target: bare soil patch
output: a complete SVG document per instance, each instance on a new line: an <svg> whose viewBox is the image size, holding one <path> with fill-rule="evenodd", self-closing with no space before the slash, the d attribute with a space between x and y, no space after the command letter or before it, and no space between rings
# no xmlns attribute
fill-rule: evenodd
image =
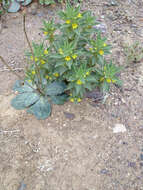
<svg viewBox="0 0 143 190"><path fill-rule="evenodd" d="M143 62L130 66L121 73L121 78L124 82L123 89L113 87L105 105L101 103L96 103L91 99L86 99L77 106L69 102L62 106L54 106L52 116L43 121L39 120L23 111L14 110L10 105L10 101L14 95L11 90L16 78L0 64L0 190L19 190L21 183L26 185L25 190L116 190L143 190L143 108L142 104L143 100ZM83 9L91 9L104 26L105 33L113 47L113 61L120 65L125 65L125 58L122 45L127 42L131 43L138 40L143 44L143 18L142 1L136 1L122 0L115 1L116 5L112 5L111 1L95 1L91 0L83 3ZM25 65L24 52L27 47L22 28L22 18L20 13L5 15L5 26L0 34L0 53L6 60L19 74L23 75L23 69ZM48 19L55 16L59 7L44 7L46 8L39 7L34 16L29 12L27 18L27 28L30 39L39 41L42 35L40 29L43 19ZM116 124L122 124L126 127L126 132L113 133L113 129ZM72 113L76 117L66 117L65 112Z"/></svg>

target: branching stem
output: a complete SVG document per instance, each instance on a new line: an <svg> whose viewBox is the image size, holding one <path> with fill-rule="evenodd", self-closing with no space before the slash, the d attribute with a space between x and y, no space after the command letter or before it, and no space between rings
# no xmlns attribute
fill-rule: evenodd
<svg viewBox="0 0 143 190"><path fill-rule="evenodd" d="M15 75L21 80L23 80L21 76L15 72L11 66L10 67L1 55L0 58L0 59L5 66Z"/></svg>
<svg viewBox="0 0 143 190"><path fill-rule="evenodd" d="M33 50L30 42L26 31L26 17L24 13L23 18L23 29L26 39L27 42L29 47L32 54L33 60L35 66L36 72L37 70L37 75L39 80L38 81L38 85L37 83L38 86L37 87L40 92L41 92L42 88L41 90L42 82L42 81L39 68L36 62L35 63L35 58ZM39 81L40 83L40 88L39 85Z"/></svg>

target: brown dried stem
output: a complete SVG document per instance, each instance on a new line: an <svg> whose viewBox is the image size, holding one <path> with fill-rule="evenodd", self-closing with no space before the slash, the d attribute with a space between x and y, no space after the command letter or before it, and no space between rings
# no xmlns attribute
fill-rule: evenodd
<svg viewBox="0 0 143 190"><path fill-rule="evenodd" d="M38 78L39 78L38 84L37 88L38 86L39 91L41 91L41 88L39 87L39 83L40 81L40 86L42 85L42 81L39 68L35 61L35 58L33 50L30 42L26 31L26 16L27 15L23 14L23 29L26 39L27 42L29 47L32 54L33 60L37 73Z"/></svg>
<svg viewBox="0 0 143 190"><path fill-rule="evenodd" d="M10 67L1 55L0 58L0 59L5 66L15 75L20 79L23 80L21 76L15 72L11 66Z"/></svg>

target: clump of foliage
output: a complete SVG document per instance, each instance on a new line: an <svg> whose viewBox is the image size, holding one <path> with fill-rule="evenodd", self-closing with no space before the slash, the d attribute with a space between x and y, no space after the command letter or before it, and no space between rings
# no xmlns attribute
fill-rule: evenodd
<svg viewBox="0 0 143 190"><path fill-rule="evenodd" d="M125 45L124 50L127 60L127 64L133 63L137 63L141 61L143 58L143 46L138 42L134 42L133 44L129 45Z"/></svg>
<svg viewBox="0 0 143 190"><path fill-rule="evenodd" d="M27 108L27 112L34 114L39 119L44 119L50 115L51 111L51 103L62 104L66 101L69 100L76 103L80 102L84 97L84 95L87 90L91 91L97 87L99 87L104 93L108 92L111 84L121 85L121 81L117 76L121 69L113 64L111 60L109 63L105 60L105 55L110 53L111 46L106 43L106 38L103 38L98 30L96 30L93 26L97 24L95 17L89 11L81 12L79 7L75 8L67 4L66 10L58 12L62 23L55 24L53 20L47 22L45 21L42 29L44 36L44 42L38 44L34 42L31 51L27 53L28 68L26 71L25 83L17 82L14 87L14 90L20 92L12 101L12 106L18 109L22 109Z"/></svg>
<svg viewBox="0 0 143 190"><path fill-rule="evenodd" d="M25 6L29 5L32 1L33 0L0 0L0 4L3 8L3 9L7 10L7 11L12 13L17 12L20 10L21 6ZM61 4L70 2L74 5L81 2L81 0L66 0L68 1L60 0L38 0L39 4L47 6L46 5L56 4L57 3L61 3ZM2 11L0 9L0 15Z"/></svg>

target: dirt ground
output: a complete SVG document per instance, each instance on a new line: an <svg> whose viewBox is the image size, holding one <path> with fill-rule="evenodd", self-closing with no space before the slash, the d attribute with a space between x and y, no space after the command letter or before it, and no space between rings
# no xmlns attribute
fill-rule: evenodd
<svg viewBox="0 0 143 190"><path fill-rule="evenodd" d="M143 95L143 61L134 65L132 64L121 73L121 78L124 83L122 89L113 87L106 101L106 104L96 103L91 99L86 99L78 105L69 102L62 106L54 106L52 116L43 121L39 120L23 111L14 110L10 105L10 101L14 95L11 89L16 79L0 62L0 190L143 190ZM137 40L143 45L143 0L118 0L114 1L106 0L90 0L83 3L82 9L90 9L97 16L97 20L102 23L103 35L106 35L113 48L112 53L114 62L119 65L125 65L125 59L123 47L123 43L131 43ZM5 14L0 35L0 53L5 59L19 74L23 75L23 69L25 65L24 52L27 46L22 29L22 17L20 12L13 14ZM40 29L43 19L48 19L55 16L59 7L35 7L35 14L33 14L29 5L27 19L27 30L30 39L39 41L42 35ZM119 123L121 127L121 131L115 131L118 127ZM75 115L67 115L67 113L73 114Z"/></svg>

